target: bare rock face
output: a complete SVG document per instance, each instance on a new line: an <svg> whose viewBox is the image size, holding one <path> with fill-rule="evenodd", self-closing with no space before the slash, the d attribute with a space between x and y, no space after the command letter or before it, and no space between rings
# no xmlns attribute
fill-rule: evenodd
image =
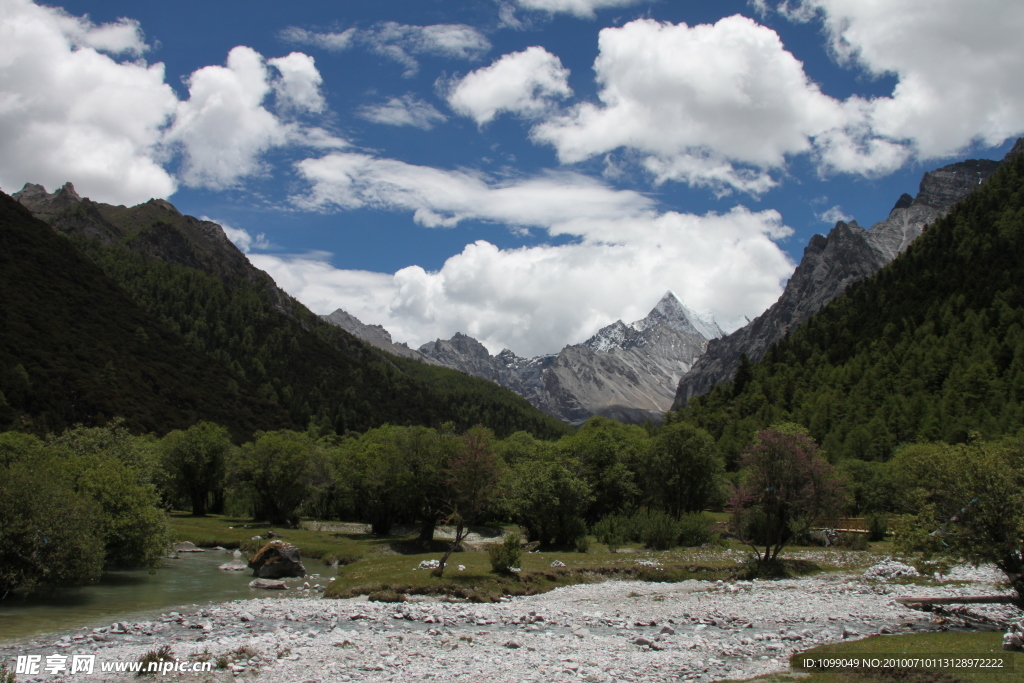
<svg viewBox="0 0 1024 683"><path fill-rule="evenodd" d="M293 545L280 540L275 540L267 543L253 556L249 563L249 567L253 569L253 576L265 579L278 579L286 577L304 577L306 572L302 564L299 549Z"/></svg>
<svg viewBox="0 0 1024 683"><path fill-rule="evenodd" d="M906 194L900 197L887 219L865 230L854 221L837 223L827 236L816 235L812 237L797 268L779 300L747 325L727 336L710 341L706 352L680 380L675 397L675 407L681 406L694 397L707 393L718 383L731 380L743 354L755 362L763 357L771 346L845 290L851 284L869 276L896 258L934 221L945 214L958 201L966 197L1000 166L1000 162L988 160L970 160L946 166L924 174L917 196L912 199ZM1019 140L1015 149L1024 146Z"/></svg>
<svg viewBox="0 0 1024 683"><path fill-rule="evenodd" d="M375 347L398 356L409 358L432 364L441 365L436 360L408 347L405 343L395 343L392 339L391 334L383 327L379 325L367 325L354 316L339 308L330 314L319 316L325 321L341 328Z"/></svg>
<svg viewBox="0 0 1024 683"><path fill-rule="evenodd" d="M542 411L570 423L579 424L596 414L625 422L638 423L648 419L660 421L662 414L671 406L677 381L704 351L709 340L722 336L722 331L712 318L696 314L669 291L644 319L628 324L618 321L607 326L583 343L567 346L556 355L522 358L507 349L492 357L478 340L460 333L449 340L438 340L420 347L420 352L449 367L493 381L521 395Z"/></svg>

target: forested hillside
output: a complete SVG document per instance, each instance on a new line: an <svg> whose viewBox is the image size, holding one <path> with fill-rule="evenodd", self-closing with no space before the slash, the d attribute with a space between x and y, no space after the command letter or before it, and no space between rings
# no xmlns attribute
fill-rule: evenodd
<svg viewBox="0 0 1024 683"><path fill-rule="evenodd" d="M253 395L254 388L246 381L235 382L227 369L185 345L177 334L167 329L156 317L136 305L122 289L64 239L6 195L0 194L0 379L0 425L37 432L60 431L72 424L101 422L118 415L124 417L133 431L163 431L187 426L202 418L220 420L239 434L289 419L281 407Z"/></svg>
<svg viewBox="0 0 1024 683"><path fill-rule="evenodd" d="M23 327L7 331L4 344L4 377L0 386L7 397L6 424L23 424L36 431L57 430L76 422L95 423L115 415L126 415L131 429L164 432L204 419L217 420L241 439L256 429L305 428L311 419L336 431L362 431L385 423L435 425L451 421L462 429L481 422L503 435L522 429L543 437L558 436L568 428L534 409L527 401L493 384L441 368L433 368L385 354L326 323L275 287L269 277L253 268L222 235L205 235L201 229L209 226L152 202L130 209L95 204L75 197L66 210L43 215L49 220L63 224L66 240L4 196L3 224L20 223L19 239L31 234L34 247L19 263L36 278L20 277L15 270L4 268L15 301L30 301L47 286L37 281L51 271L60 272L68 303L57 309L48 301L22 308ZM194 408L185 415L146 407L148 399L120 400L121 394L149 395L149 385L123 382L117 365L132 366L137 349L126 347L138 324L125 333L119 311L129 309L149 320L145 339L157 336L176 351L148 347L146 355L168 360L186 354L212 369L185 383L188 390L208 397L215 410L196 398L185 402ZM36 382L23 359L31 348L35 366L56 365L76 377L80 390L106 397L84 404L49 380ZM94 356L104 345L88 335L42 334L42 340L28 334L59 325L75 325L95 317L102 328L97 334L119 338L102 357ZM187 364L176 360L153 374L163 380L161 390L172 403L189 394L169 386L186 375L176 369ZM117 303L111 311L92 301L97 291L117 292ZM103 289L89 286L78 271L91 264L89 277L106 276ZM147 230L137 227L155 212L172 221L153 221ZM68 263L51 265L52 252L63 254ZM103 208L120 224L105 222ZM176 262L158 256L171 254Z"/></svg>
<svg viewBox="0 0 1024 683"><path fill-rule="evenodd" d="M1019 431L1024 421L1024 155L1008 160L985 184L924 233L901 257L872 277L854 286L771 349L761 363L741 365L732 383L723 384L681 410L678 416L708 429L732 462L757 430L784 419L804 424L831 458L887 459L898 444L920 440L964 441L974 431L989 439Z"/></svg>

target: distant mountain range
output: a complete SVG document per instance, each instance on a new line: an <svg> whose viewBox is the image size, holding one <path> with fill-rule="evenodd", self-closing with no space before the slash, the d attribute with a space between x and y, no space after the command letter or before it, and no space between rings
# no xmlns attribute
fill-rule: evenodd
<svg viewBox="0 0 1024 683"><path fill-rule="evenodd" d="M564 347L558 354L527 358L518 357L508 348L493 356L474 338L458 333L450 339L427 343L415 350L394 343L383 327L365 325L341 309L324 318L375 345L393 352L435 363L495 382L516 392L544 412L567 422L578 424L596 414L628 422L641 422L649 418L658 422L671 405L678 380L704 351L709 341L724 336L713 317L700 315L688 307L669 291L644 319L627 324L620 320L603 328L584 343Z"/></svg>
<svg viewBox="0 0 1024 683"><path fill-rule="evenodd" d="M839 221L827 236L814 235L780 299L756 319L726 336L712 317L698 316L669 291L646 318L627 325L620 320L602 329L584 343L567 346L557 354L523 359L507 349L492 357L480 342L462 333L412 349L392 341L389 333L378 325L365 325L341 309L324 318L378 347L426 363L435 363L498 383L518 393L546 413L576 425L597 414L627 422L658 421L666 410L684 405L690 398L707 393L718 383L731 380L743 355L757 362L769 348L854 283L864 279L895 259L932 223L978 187L1002 164L996 160L967 160L925 173L916 197L902 194L887 218L866 230L853 221ZM1008 157L1024 149L1020 140Z"/></svg>

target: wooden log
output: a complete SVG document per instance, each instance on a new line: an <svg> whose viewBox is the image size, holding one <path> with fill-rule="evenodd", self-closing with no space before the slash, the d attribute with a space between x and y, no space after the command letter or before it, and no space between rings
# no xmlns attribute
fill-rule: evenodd
<svg viewBox="0 0 1024 683"><path fill-rule="evenodd" d="M962 604L1017 604L1019 599L1014 595L1006 595L1002 596L972 596L950 597L918 597L896 598L895 602L905 605L939 605Z"/></svg>

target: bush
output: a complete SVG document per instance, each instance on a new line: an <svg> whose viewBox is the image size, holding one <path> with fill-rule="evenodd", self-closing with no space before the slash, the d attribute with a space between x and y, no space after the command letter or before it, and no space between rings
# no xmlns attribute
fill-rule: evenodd
<svg viewBox="0 0 1024 683"><path fill-rule="evenodd" d="M677 545L679 534L677 521L666 513L659 511L650 511L644 516L643 523L642 539L646 546L656 550L667 550Z"/></svg>
<svg viewBox="0 0 1024 683"><path fill-rule="evenodd" d="M631 519L623 515L611 515L602 519L593 526L592 532L598 542L605 544L610 552L615 552L631 539Z"/></svg>
<svg viewBox="0 0 1024 683"><path fill-rule="evenodd" d="M491 545L488 549L489 560L493 571L499 573L509 573L512 568L520 566L521 553L522 553L520 536L514 532L506 535L500 544Z"/></svg>
<svg viewBox="0 0 1024 683"><path fill-rule="evenodd" d="M689 547L701 546L714 540L714 535L711 530L712 520L701 512L692 514L684 514L677 524L677 540L679 545Z"/></svg>
<svg viewBox="0 0 1024 683"><path fill-rule="evenodd" d="M590 536L584 533L584 534L577 538L576 542L575 547L576 552L582 553L586 553L589 551L591 543Z"/></svg>
<svg viewBox="0 0 1024 683"><path fill-rule="evenodd" d="M838 546L847 549L859 551L867 550L869 546L868 534L845 532L841 532Z"/></svg>
<svg viewBox="0 0 1024 683"><path fill-rule="evenodd" d="M886 516L879 514L872 514L867 517L866 522L868 529L868 540L871 542L878 542L884 540L888 532L888 520Z"/></svg>

